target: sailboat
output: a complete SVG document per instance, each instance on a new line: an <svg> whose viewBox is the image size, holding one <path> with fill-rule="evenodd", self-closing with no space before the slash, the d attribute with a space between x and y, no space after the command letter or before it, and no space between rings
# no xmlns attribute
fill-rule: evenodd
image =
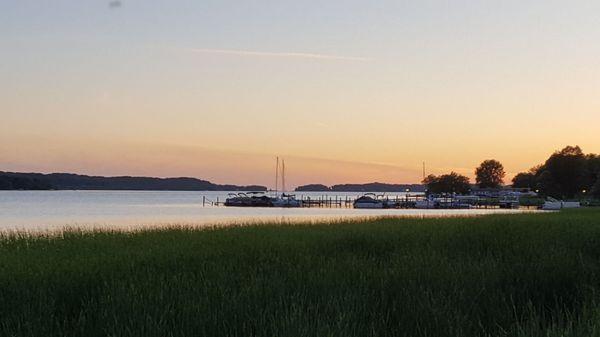
<svg viewBox="0 0 600 337"><path fill-rule="evenodd" d="M296 199L294 195L286 193L285 180L285 162L282 160L280 165L279 157L277 157L276 168L276 179L274 195L271 196L267 195L263 192L252 192L230 193L226 199L225 206L244 207L302 207L302 201ZM281 176L282 190L280 195L278 189L280 176L279 174L281 166Z"/></svg>
<svg viewBox="0 0 600 337"><path fill-rule="evenodd" d="M274 207L302 207L302 201L295 198L295 195L290 194L286 194L285 179L285 162L282 158L281 165L281 176L282 190L280 195L278 194L279 172L280 166L279 157L277 157L276 164L276 177L275 192L275 196L271 198L271 202Z"/></svg>

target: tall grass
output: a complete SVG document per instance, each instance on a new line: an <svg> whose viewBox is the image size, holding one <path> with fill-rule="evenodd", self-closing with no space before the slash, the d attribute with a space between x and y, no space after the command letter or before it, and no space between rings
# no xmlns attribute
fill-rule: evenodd
<svg viewBox="0 0 600 337"><path fill-rule="evenodd" d="M600 336L600 229L600 210L582 210L547 214L495 215L471 218L391 219L316 225L269 225L234 227L204 230L175 228L134 233L69 231L58 237L7 236L0 240L0 336L394 336Z"/></svg>

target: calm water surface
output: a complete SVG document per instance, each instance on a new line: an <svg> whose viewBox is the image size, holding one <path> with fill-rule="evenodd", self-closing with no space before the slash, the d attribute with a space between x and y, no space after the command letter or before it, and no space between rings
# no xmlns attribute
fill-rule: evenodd
<svg viewBox="0 0 600 337"><path fill-rule="evenodd" d="M259 221L272 222L334 220L348 218L384 216L442 216L516 212L508 210L411 210L399 209L377 210L358 210L347 208L299 208L293 209L271 208L243 208L202 206L203 196L210 200L224 200L229 192L135 191L0 191L0 230L23 230L28 231L60 229L66 227L101 228L119 228L132 229L147 226L162 226L170 224L197 225L218 225ZM339 198L354 197L363 193L296 193L298 197L302 196ZM402 194L389 194L394 196Z"/></svg>

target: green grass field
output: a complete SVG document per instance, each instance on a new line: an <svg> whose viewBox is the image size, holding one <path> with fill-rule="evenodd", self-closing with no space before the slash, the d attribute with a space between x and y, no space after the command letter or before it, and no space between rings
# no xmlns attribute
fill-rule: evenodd
<svg viewBox="0 0 600 337"><path fill-rule="evenodd" d="M135 233L69 232L59 237L5 237L0 240L0 336L409 336L600 336L600 209L587 209L557 213L483 216L472 218L392 219L317 225L262 225L204 230L176 228Z"/></svg>

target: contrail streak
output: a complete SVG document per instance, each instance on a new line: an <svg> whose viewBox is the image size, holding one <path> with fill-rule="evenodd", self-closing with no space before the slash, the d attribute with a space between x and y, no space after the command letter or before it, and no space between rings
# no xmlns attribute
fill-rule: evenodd
<svg viewBox="0 0 600 337"><path fill-rule="evenodd" d="M341 56L324 54L289 52L270 52L254 51L242 50L220 49L191 48L189 50L196 53L219 54L246 56L269 57L292 58L318 59L327 60L361 61L366 61L370 60L369 58L361 57Z"/></svg>

